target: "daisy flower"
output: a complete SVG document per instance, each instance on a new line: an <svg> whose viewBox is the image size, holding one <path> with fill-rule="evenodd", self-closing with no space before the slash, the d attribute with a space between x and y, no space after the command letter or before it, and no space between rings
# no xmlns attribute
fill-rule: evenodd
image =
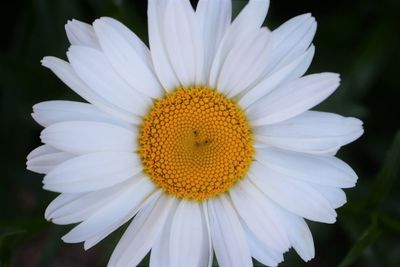
<svg viewBox="0 0 400 267"><path fill-rule="evenodd" d="M84 248L88 250L125 223L131 221L111 257L108 266L136 266L151 249L150 266L211 266L214 252L220 266L252 266L252 257L267 266L276 266L283 261L283 254L293 247L304 261L314 258L313 239L305 219L325 223L335 223L336 209L347 201L342 189L354 186L358 177L349 166L335 156L340 147L357 139L363 132L361 120L328 113L309 110L333 93L340 83L339 75L332 73L305 75L314 55L314 47L311 43L316 31L316 20L309 14L297 16L272 31L263 25L269 5L268 0L250 0L233 22L231 0L200 0L195 11L188 0L148 0L149 48L132 32L118 21L103 16L91 25L73 19L66 24L66 32L71 45L67 53L68 62L54 57L45 57L42 63L88 103L65 101L47 101L34 106L33 118L45 128L40 137L44 144L29 154L27 164L28 169L44 175L44 189L61 194L48 206L45 215L47 220L59 225L78 224L61 239L68 243L84 242Z"/></svg>

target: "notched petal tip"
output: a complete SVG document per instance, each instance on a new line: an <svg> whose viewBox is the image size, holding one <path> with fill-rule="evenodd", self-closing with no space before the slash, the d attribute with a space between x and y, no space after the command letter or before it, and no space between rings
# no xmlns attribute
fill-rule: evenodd
<svg viewBox="0 0 400 267"><path fill-rule="evenodd" d="M48 67L49 60L52 60L49 58L51 58L50 56L47 56L43 57L40 61L41 65L45 67Z"/></svg>
<svg viewBox="0 0 400 267"><path fill-rule="evenodd" d="M107 17L101 17L99 18L95 20L94 20L92 24L93 28L99 27L104 28L104 26L108 26L105 24L109 23L106 21L111 19Z"/></svg>
<svg viewBox="0 0 400 267"><path fill-rule="evenodd" d="M26 163L26 168L28 171L35 172L34 169L34 167L33 169L31 165L30 164L29 159Z"/></svg>
<svg viewBox="0 0 400 267"><path fill-rule="evenodd" d="M87 25L87 23L81 21L73 18L66 21L68 22L65 24L65 28L66 30L70 30L73 31L74 29L74 27L78 27L82 25Z"/></svg>
<svg viewBox="0 0 400 267"><path fill-rule="evenodd" d="M322 223L332 224L336 223L337 219L337 214L335 210L334 209L334 214L332 214L332 216L324 222Z"/></svg>
<svg viewBox="0 0 400 267"><path fill-rule="evenodd" d="M68 19L66 24L64 25L67 26L68 24L68 26L73 24L82 23L82 22L74 18L70 18L72 19Z"/></svg>

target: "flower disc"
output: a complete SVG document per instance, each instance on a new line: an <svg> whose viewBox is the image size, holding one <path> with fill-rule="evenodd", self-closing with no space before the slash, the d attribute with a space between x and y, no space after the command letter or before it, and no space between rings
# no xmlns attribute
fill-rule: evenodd
<svg viewBox="0 0 400 267"><path fill-rule="evenodd" d="M242 110L231 100L207 87L195 87L191 88L180 88L160 99L155 102L151 110L145 118L141 129L139 154L141 155L145 171L154 182L166 192L177 197L201 201L218 195L226 191L245 175L252 161L254 152L252 138L251 129Z"/></svg>

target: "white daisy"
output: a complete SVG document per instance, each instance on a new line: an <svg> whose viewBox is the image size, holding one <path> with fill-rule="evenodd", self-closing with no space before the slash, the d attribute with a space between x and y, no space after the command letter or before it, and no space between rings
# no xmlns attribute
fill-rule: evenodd
<svg viewBox="0 0 400 267"><path fill-rule="evenodd" d="M231 23L231 0L200 0L196 12L187 0L149 0L148 14L150 49L133 33L118 21L110 18L100 18L90 25L74 20L67 23L66 30L71 46L67 53L69 63L55 57L45 57L41 62L90 104L66 101L50 101L34 105L33 118L45 128L41 134L42 145L28 156L27 169L46 175L43 181L45 190L61 193L47 208L45 218L57 224L79 224L62 238L67 243L84 242L85 249L89 249L126 222L132 220L109 261L109 266L135 266L151 249L150 266L211 266L214 251L220 266L252 266L252 257L269 266L276 266L283 261L283 254L292 246L304 261L314 258L313 238L304 219L326 223L335 223L336 209L347 201L342 188L354 187L358 177L347 164L334 156L340 147L357 139L363 132L361 120L334 114L309 110L333 93L340 83L338 74L323 73L304 76L314 56L314 47L311 43L316 30L316 20L309 14L298 16L272 31L262 26L269 6L268 0L251 0L235 20Z"/></svg>

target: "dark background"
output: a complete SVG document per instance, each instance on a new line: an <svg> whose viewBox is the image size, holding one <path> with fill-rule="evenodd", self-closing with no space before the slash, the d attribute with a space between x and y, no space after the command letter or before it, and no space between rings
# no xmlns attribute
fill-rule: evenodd
<svg viewBox="0 0 400 267"><path fill-rule="evenodd" d="M324 0L272 0L267 25L273 29L293 16L312 11L318 22L318 31L315 39L316 55L309 73L327 71L342 73L342 86L333 96L317 109L330 111L362 119L365 124L365 134L356 142L342 149L339 156L353 166L359 175L357 187L346 190L349 203L338 210L338 223L331 225L310 223L316 246L316 258L305 265L292 250L285 255L285 262L279 266L316 266L321 267L340 266L375 267L400 267L400 191L398 178L400 161L400 134L395 137L400 125L400 28L400 0ZM1 141L0 214L0 266L105 266L109 256L123 229L118 231L91 250L84 252L82 244L64 244L60 239L72 226L55 226L45 221L43 214L47 205L56 195L41 189L41 176L25 171L25 157L34 148L40 145L39 136L41 129L30 117L32 105L38 102L55 99L80 100L68 88L46 69L40 66L42 56L51 55L66 58L65 53L69 45L63 27L68 19L75 18L89 23L101 16L111 16L124 22L143 39L147 41L146 1L142 0L96 0L21 0L2 2L0 9L0 90ZM235 15L248 1L234 1Z"/></svg>

